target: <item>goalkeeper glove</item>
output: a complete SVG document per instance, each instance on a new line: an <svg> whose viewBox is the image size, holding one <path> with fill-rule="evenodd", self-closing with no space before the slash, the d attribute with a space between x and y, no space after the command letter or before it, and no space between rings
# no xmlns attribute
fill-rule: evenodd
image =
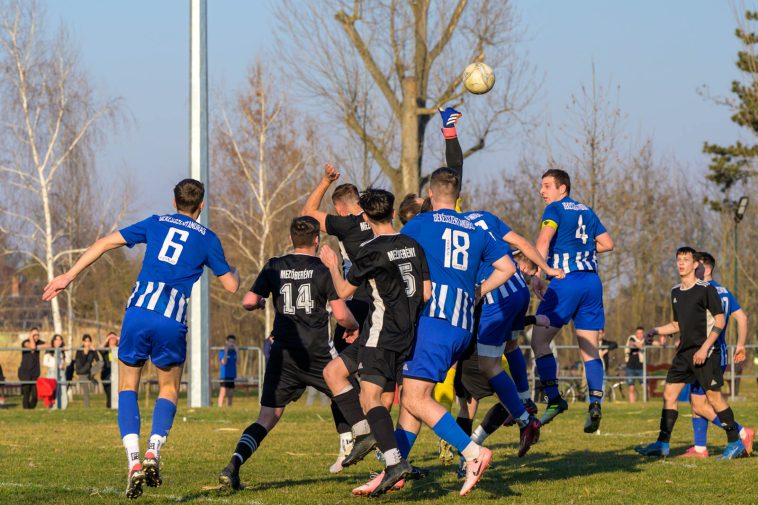
<svg viewBox="0 0 758 505"><path fill-rule="evenodd" d="M444 109L440 108L439 110L442 120L443 127L442 130L444 138L448 139L457 138L457 133L455 128L456 122L463 116L460 112L451 107L448 107Z"/></svg>

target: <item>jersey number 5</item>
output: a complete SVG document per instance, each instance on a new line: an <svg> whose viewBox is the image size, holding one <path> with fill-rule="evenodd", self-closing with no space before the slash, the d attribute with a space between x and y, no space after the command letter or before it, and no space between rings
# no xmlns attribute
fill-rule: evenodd
<svg viewBox="0 0 758 505"><path fill-rule="evenodd" d="M413 269L412 264L408 262L409 263L401 263L397 265L402 275L403 279L405 283L405 288L406 296L410 298L416 293L417 286L416 285L416 280L413 274Z"/></svg>
<svg viewBox="0 0 758 505"><path fill-rule="evenodd" d="M291 283L286 283L280 287L280 292L284 297L284 305L283 312L286 314L295 314L296 309L304 310L308 314L310 314L314 305L311 294L311 284L303 284L299 286L297 297L293 306L293 291Z"/></svg>
<svg viewBox="0 0 758 505"><path fill-rule="evenodd" d="M445 248L444 267L448 268L452 268L465 271L468 267L468 251L470 244L469 236L466 232L459 230L453 230L447 227L442 236L445 241Z"/></svg>
<svg viewBox="0 0 758 505"><path fill-rule="evenodd" d="M170 228L158 255L158 260L174 265L176 265L183 249L183 244L174 241L174 237L178 235L178 240L186 243L189 236L189 231L173 228ZM169 256L169 250L171 250L171 254Z"/></svg>

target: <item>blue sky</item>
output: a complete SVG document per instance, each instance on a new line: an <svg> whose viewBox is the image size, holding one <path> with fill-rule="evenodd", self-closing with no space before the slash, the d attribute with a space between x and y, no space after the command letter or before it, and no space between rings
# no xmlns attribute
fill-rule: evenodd
<svg viewBox="0 0 758 505"><path fill-rule="evenodd" d="M626 130L634 137L653 138L659 154L676 158L688 170L701 174L708 161L700 152L703 140L729 143L741 133L729 120L729 113L699 96L696 88L707 84L714 93L727 94L731 80L738 76L734 63L738 46L734 35L735 21L728 0L637 0L633 2L598 0L520 0L514 2L527 34L523 48L545 78L537 106L554 124L565 120L564 108L581 84L589 82L594 61L599 83L620 85L620 106L627 115ZM135 214L169 211L171 185L188 172L188 2L177 0L48 0L49 24L65 23L79 49L85 67L103 97L122 97L124 109L133 121L130 127L113 135L99 151L98 169L107 175L129 173L136 186L140 205ZM273 50L273 0L210 0L208 33L211 94L226 93L241 86L250 63ZM501 152L480 156L477 163L490 164Z"/></svg>

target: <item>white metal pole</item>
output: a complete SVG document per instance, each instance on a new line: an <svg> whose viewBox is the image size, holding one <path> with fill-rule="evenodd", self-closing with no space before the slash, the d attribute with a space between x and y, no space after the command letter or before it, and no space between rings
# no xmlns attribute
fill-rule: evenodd
<svg viewBox="0 0 758 505"><path fill-rule="evenodd" d="M207 8L207 0L190 0L190 177L205 183L206 206L199 219L201 225L208 226L208 207L207 202L209 198L208 157L207 73L207 34L206 30ZM209 297L208 275L206 271L201 277L199 282L194 285L190 300L189 349L190 353L189 372L190 372L188 401L189 407L201 407L210 405L209 384Z"/></svg>

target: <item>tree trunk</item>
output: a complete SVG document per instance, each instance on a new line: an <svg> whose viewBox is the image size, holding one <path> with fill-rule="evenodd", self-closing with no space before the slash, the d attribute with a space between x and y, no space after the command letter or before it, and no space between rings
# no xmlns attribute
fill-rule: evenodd
<svg viewBox="0 0 758 505"><path fill-rule="evenodd" d="M420 191L419 143L418 134L418 120L416 100L418 83L416 76L408 76L403 79L402 86L403 98L401 106L401 167L402 186L394 188L397 195L404 195L411 192L416 193Z"/></svg>
<svg viewBox="0 0 758 505"><path fill-rule="evenodd" d="M44 219L45 223L45 268L47 276L47 281L51 282L55 276L53 248L53 242L52 221L49 197L49 187L43 174L39 172L40 184L40 194L42 198ZM59 299L56 297L51 300L51 308L53 319L53 323L54 333L59 334L63 333L62 319L61 319Z"/></svg>

